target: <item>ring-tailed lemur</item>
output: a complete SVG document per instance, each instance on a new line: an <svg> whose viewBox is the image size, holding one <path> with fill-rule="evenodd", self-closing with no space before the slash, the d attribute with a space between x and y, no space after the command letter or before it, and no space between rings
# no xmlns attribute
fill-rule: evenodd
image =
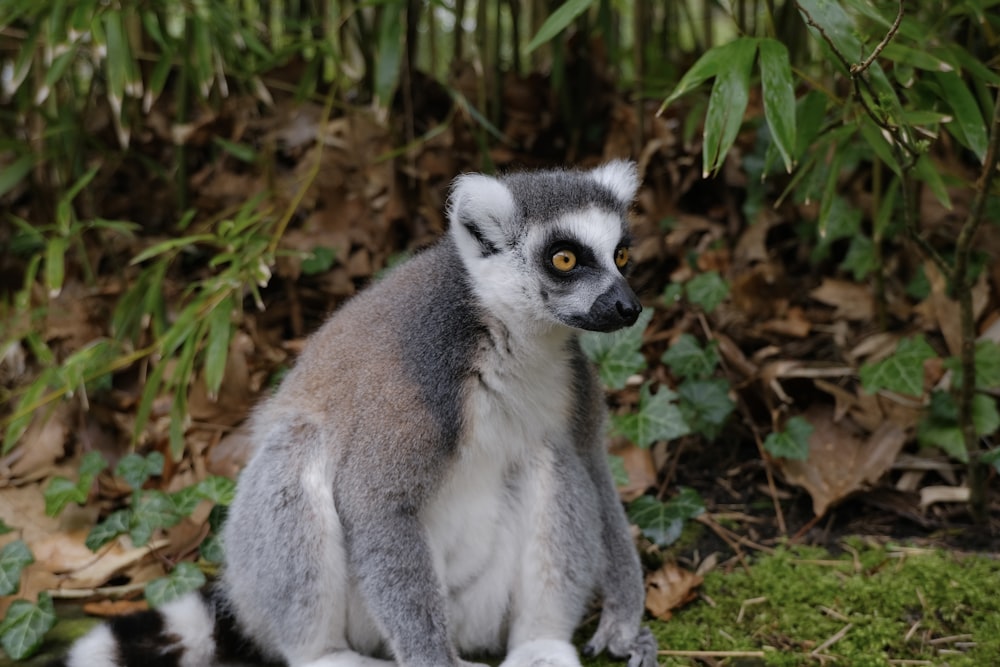
<svg viewBox="0 0 1000 667"><path fill-rule="evenodd" d="M639 183L633 163L616 161L590 171L541 171L503 176L464 175L455 182L449 202L450 233L346 304L312 338L279 390L252 418L257 449L241 476L223 535L227 555L224 575L212 594L191 594L154 611L101 626L75 645L64 664L73 667L207 667L249 650L265 660L294 667L358 667L382 665L433 667L471 665L458 656L507 653L502 667L577 667L580 663L570 638L595 595L604 601L599 624L585 651L627 658L630 667L654 667L656 640L640 623L645 602L640 564L606 460L603 393L578 344L578 330L611 331L633 324L642 308L624 276L630 258L627 212Z"/></svg>

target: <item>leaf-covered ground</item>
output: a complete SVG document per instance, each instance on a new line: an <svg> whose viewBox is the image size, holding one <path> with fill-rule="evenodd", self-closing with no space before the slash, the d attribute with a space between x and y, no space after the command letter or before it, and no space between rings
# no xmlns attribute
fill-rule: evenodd
<svg viewBox="0 0 1000 667"><path fill-rule="evenodd" d="M257 299L247 292L215 393L212 380L197 376L187 397L188 422L174 419L170 394L142 401L151 366L145 360L120 366L104 383L45 406L0 463L0 520L12 529L1 544L24 543L33 560L15 546L3 557L2 576L18 574L17 597L33 600L46 591L58 602L85 600L93 614L119 613L141 606L145 584L168 573L185 578L195 558L208 567L215 479L234 478L248 451L243 422L251 407L293 362L304 339L324 316L402 254L425 246L443 231L447 185L456 174L493 164L502 169L566 163L589 166L611 156L636 158L644 182L634 210L634 281L647 307L648 326L622 346L594 350L609 387L624 500L648 495L679 502L678 516L693 516L683 505L694 493L707 510L693 521L663 524L692 532L665 551L640 538L650 569L650 609L698 621L657 626L665 650L737 651L672 658L718 664L798 664L837 655L844 664L892 664L897 648L918 645L913 664L986 664L977 656L997 656L997 607L982 582L997 580L996 562L920 550L934 546L995 554L1000 516L993 475L987 524L975 525L968 516L966 473L954 450L954 405L930 405L931 420L923 409L934 389L954 375L959 343L957 304L933 264L902 238L884 244L889 329L876 327L877 305L861 266L873 260L850 242L873 205L861 170L840 183L849 209L833 211L824 236L816 234L816 202L776 199L786 182L761 183L756 125L749 121L719 177L702 179L699 141L684 132L683 108L656 117L655 106L629 104L596 74L588 121L598 139L567 156L567 134L537 78L506 80L505 142L482 154L478 123L427 81L413 113L424 140L401 154L398 114L388 122L363 109L347 109L327 119L321 104L280 98L270 110L235 98L184 126L183 141L193 156L188 198L199 212L195 230L208 230L256 195L259 210L293 210L274 271ZM137 163L91 183L87 200L100 218L141 221L136 236L103 229L82 238L92 276L76 265L34 321L7 323L34 330L62 360L108 337L114 305L143 272L129 260L177 235L174 193ZM212 249L191 242L149 292L163 298L169 320L191 284L213 274ZM1000 340L1000 264L987 263L973 292L978 326L984 341ZM920 202L927 234L952 239L969 197L957 189L948 210L929 192ZM19 345L3 350L0 379L8 389L27 386L40 370L29 349ZM158 107L136 146L153 164L174 148L169 117ZM857 545L836 562L807 545L844 549L845 534L890 538L899 546L886 550ZM5 291L20 286L27 262L14 251L1 253ZM3 199L14 215L32 221L35 209L28 193L13 191ZM123 521L96 553L87 546L95 524ZM1000 257L1000 233L990 224L979 239L984 256ZM163 455L151 469L120 464L132 450ZM955 155L941 154L937 166L945 173L965 169ZM171 457L171 431L181 429L184 457ZM107 467L81 466L87 452L99 452ZM989 347L984 347L984 372L1000 374ZM674 413L696 405L679 431ZM7 595L0 606L1 617L15 600ZM148 417L134 442L136 419ZM746 574L742 563L764 558ZM17 235L4 227L4 243Z"/></svg>

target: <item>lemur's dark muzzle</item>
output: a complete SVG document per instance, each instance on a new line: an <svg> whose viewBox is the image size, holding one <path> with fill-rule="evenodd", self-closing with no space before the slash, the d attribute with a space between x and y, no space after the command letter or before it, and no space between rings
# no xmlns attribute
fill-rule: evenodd
<svg viewBox="0 0 1000 667"><path fill-rule="evenodd" d="M596 299L588 315L587 329L606 332L617 330L634 324L642 310L642 307L630 286L623 279L617 281Z"/></svg>

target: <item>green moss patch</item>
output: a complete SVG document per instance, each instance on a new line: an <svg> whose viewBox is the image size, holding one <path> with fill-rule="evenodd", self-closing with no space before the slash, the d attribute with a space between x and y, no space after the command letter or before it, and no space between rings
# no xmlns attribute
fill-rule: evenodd
<svg viewBox="0 0 1000 667"><path fill-rule="evenodd" d="M944 551L893 546L879 547L853 541L838 557L816 548L779 548L774 554L757 557L748 570L714 571L705 576L701 599L676 612L672 621L650 623L663 651L661 666L705 664L702 659L712 658L711 664L784 666L814 664L880 666L921 664L978 667L1000 663L1000 561L981 555L958 555Z"/></svg>

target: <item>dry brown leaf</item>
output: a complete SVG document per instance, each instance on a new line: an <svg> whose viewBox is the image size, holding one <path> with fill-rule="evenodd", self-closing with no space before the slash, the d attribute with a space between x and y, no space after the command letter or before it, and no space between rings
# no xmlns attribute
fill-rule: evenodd
<svg viewBox="0 0 1000 667"><path fill-rule="evenodd" d="M803 416L814 428L809 440L809 458L804 461L777 459L776 464L788 481L807 490L813 499L814 513L820 517L835 503L873 483L893 465L906 440L905 431L893 422L884 422L876 431L865 437L848 428L845 422L838 422L833 419L833 407L817 405L808 409Z"/></svg>
<svg viewBox="0 0 1000 667"><path fill-rule="evenodd" d="M782 318L776 318L765 321L759 326L763 330L769 332L791 337L804 338L808 336L812 328L812 323L806 318L803 309L796 307L790 307Z"/></svg>
<svg viewBox="0 0 1000 667"><path fill-rule="evenodd" d="M660 569L650 574L646 579L646 607L657 619L668 620L672 617L672 610L680 608L697 597L696 588L701 585L703 578L699 575L684 569L674 563L665 563Z"/></svg>
<svg viewBox="0 0 1000 667"><path fill-rule="evenodd" d="M622 458L629 479L628 484L618 489L621 497L627 502L633 500L644 493L648 489L657 483L657 474L650 449L644 449L630 443L626 443L621 446L615 447L612 453Z"/></svg>
<svg viewBox="0 0 1000 667"><path fill-rule="evenodd" d="M874 311L874 304L872 295L869 287L855 283L841 280L825 278L820 286L809 292L812 298L827 305L835 307L835 316L841 318L857 321L867 321L872 318Z"/></svg>
<svg viewBox="0 0 1000 667"><path fill-rule="evenodd" d="M40 410L36 412L29 427L19 441L19 445L0 461L0 478L6 478L19 483L37 480L50 474L56 462L64 456L66 439L72 427L72 422L76 415L75 404L63 402L58 404L54 410Z"/></svg>
<svg viewBox="0 0 1000 667"><path fill-rule="evenodd" d="M87 615L103 618L107 618L125 615L146 610L150 607L145 599L131 600L112 600L106 599L88 603L83 605L83 610Z"/></svg>

